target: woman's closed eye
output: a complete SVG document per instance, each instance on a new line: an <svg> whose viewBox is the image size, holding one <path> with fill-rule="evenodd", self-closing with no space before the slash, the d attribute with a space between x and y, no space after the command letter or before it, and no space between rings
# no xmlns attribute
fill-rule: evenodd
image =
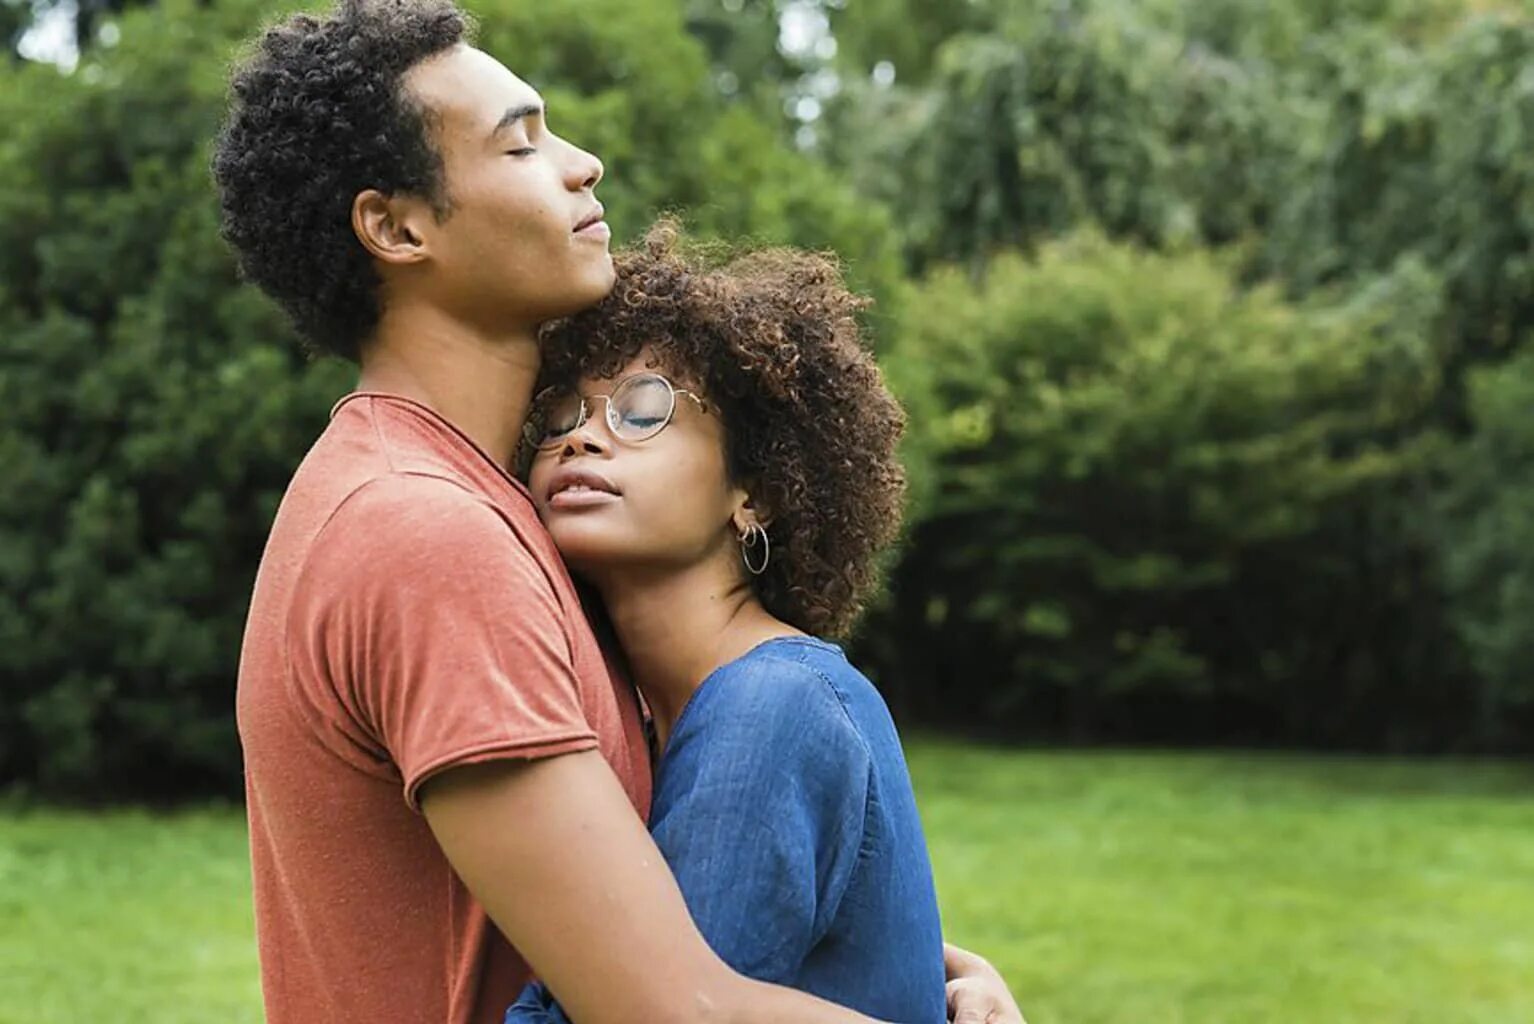
<svg viewBox="0 0 1534 1024"><path fill-rule="evenodd" d="M664 415L650 415L631 413L626 413L623 417L624 422L637 429L651 429L659 426L665 419Z"/></svg>

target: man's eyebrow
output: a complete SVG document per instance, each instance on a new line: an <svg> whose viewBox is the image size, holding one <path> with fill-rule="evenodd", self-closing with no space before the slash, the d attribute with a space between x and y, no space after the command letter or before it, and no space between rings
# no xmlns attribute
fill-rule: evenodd
<svg viewBox="0 0 1534 1024"><path fill-rule="evenodd" d="M490 134L493 136L514 124L518 121L531 116L543 116L545 107L541 104L524 104L509 109L505 112Z"/></svg>

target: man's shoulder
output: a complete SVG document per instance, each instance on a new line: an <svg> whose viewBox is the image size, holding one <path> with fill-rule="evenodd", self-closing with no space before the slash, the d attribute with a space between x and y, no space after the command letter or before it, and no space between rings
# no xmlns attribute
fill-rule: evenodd
<svg viewBox="0 0 1534 1024"><path fill-rule="evenodd" d="M534 561L534 555L512 524L505 509L453 477L417 469L380 472L358 480L338 501L317 532L312 546L311 560L358 565L487 564Z"/></svg>
<svg viewBox="0 0 1534 1024"><path fill-rule="evenodd" d="M434 600L464 603L490 593L499 598L524 597L553 601L559 569L530 503L492 464L476 465L485 458L432 414L385 398L355 395L343 401L293 479L274 524L265 559L284 566L282 591L296 595L303 607L413 599L410 595L431 594Z"/></svg>
<svg viewBox="0 0 1534 1024"><path fill-rule="evenodd" d="M393 473L435 478L455 483L517 513L516 486L467 435L439 414L410 399L386 393L357 392L342 399L333 410L332 419L317 448L322 445L341 458L360 461L376 473Z"/></svg>
<svg viewBox="0 0 1534 1024"><path fill-rule="evenodd" d="M309 507L316 545L357 544L370 548L388 548L392 545L433 548L478 543L491 539L514 541L513 548L525 549L526 533L537 516L511 485L490 487L503 481L485 479L493 467L477 467L465 456L478 454L458 451L453 439L440 437L441 425L426 418L415 406L384 396L357 394L344 399L292 482L287 501Z"/></svg>

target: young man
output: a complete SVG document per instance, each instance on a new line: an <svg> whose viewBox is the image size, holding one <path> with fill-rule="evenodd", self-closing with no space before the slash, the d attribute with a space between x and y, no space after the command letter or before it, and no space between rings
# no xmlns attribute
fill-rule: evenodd
<svg viewBox="0 0 1534 1024"><path fill-rule="evenodd" d="M537 325L598 301L613 283L607 230L594 194L602 164L549 130L538 93L466 40L465 16L444 0L349 0L327 17L294 16L269 31L233 79L233 105L214 157L226 232L248 277L276 298L313 346L360 363L361 377L295 475L278 512L257 580L242 654L237 702L246 766L258 938L268 1022L495 1023L529 977L524 955L582 1024L688 1021L855 1021L856 1014L733 974L703 942L643 824L651 787L636 698L609 674L572 586L522 487L506 473L538 372ZM953 952L959 1019L1021 1021L994 970Z"/></svg>

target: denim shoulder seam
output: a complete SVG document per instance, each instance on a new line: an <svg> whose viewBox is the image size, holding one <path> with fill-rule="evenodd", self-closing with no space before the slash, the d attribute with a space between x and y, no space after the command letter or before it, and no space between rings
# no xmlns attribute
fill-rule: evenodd
<svg viewBox="0 0 1534 1024"><path fill-rule="evenodd" d="M872 750L848 707L841 691L827 673L817 666L808 661L809 651L821 649L805 645L799 647L794 661L815 675L831 694L842 714L843 718L857 740L860 748L871 765L873 759Z"/></svg>
<svg viewBox="0 0 1534 1024"><path fill-rule="evenodd" d="M848 708L840 690L823 670L808 662L808 652L817 648L805 646L800 649L796 661L814 674L831 693L865 756L865 774L863 782L863 814L857 852L852 866L834 904L828 907L826 913L827 930L836 917L845 898L858 880L863 867L873 853L872 822L877 801L875 786L875 759L871 748Z"/></svg>

